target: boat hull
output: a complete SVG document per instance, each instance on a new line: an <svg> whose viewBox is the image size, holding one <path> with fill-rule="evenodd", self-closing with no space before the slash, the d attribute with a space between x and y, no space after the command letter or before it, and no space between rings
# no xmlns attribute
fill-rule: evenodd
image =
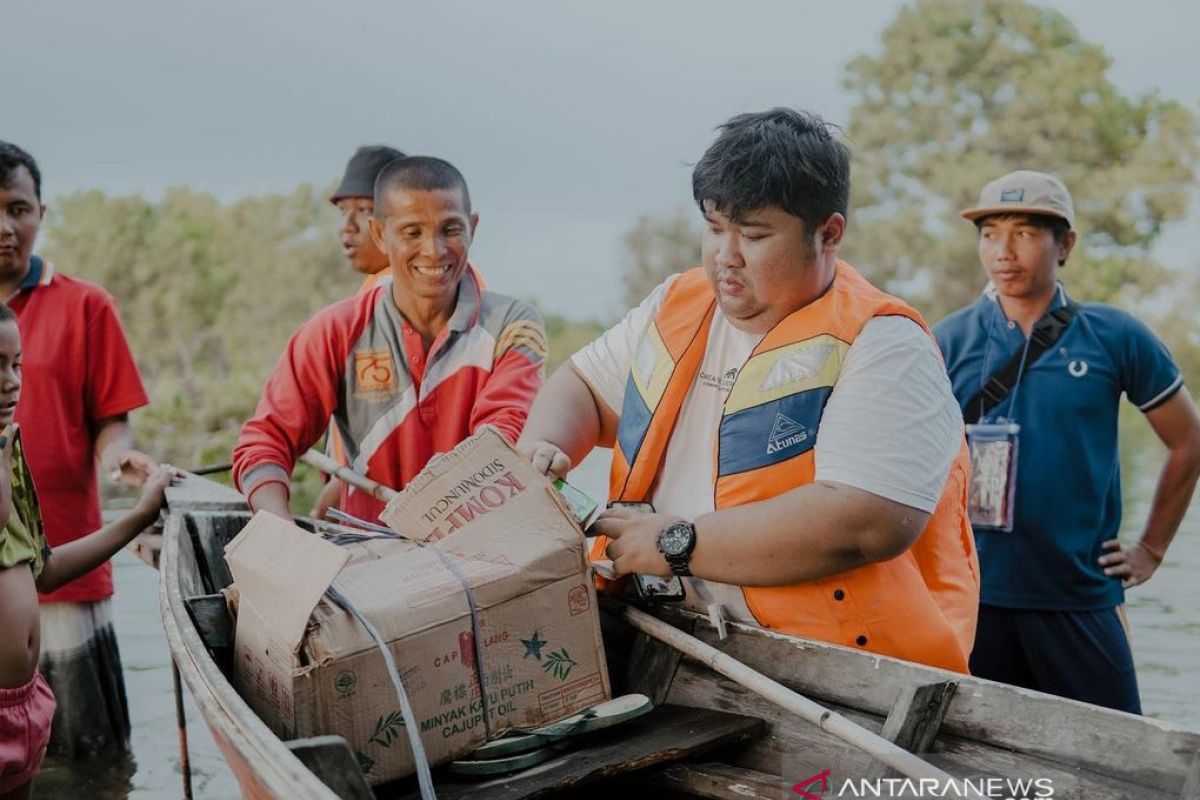
<svg viewBox="0 0 1200 800"><path fill-rule="evenodd" d="M1200 734L1174 725L850 649L729 623L723 639L706 618L683 611L661 610L659 615L741 662L879 734L890 717L906 713L902 698L913 698L913 689L951 682L953 692L925 757L957 777L1042 781L1054 798L1166 800L1200 797ZM335 794L260 720L236 692L206 644L188 608L188 599L217 592L231 581L221 555L223 546L249 517L236 494L198 500L193 477L186 490L173 488L168 495L171 511L164 529L161 567L160 605L172 657L247 798L335 798ZM785 795L790 784L826 772L833 783L885 775L869 756L660 643L636 632L621 621L621 603L606 600L602 620L615 692L643 692L656 702L713 709L760 717L768 723L769 734L723 755L720 765L676 765L649 779L675 789L685 787L707 796L722 796L709 781L688 781L695 771L742 776L776 786Z"/></svg>

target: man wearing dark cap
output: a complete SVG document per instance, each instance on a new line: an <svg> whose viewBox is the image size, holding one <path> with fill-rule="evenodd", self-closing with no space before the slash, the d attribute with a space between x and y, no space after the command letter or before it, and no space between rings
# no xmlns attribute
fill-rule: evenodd
<svg viewBox="0 0 1200 800"><path fill-rule="evenodd" d="M368 222L374 210L374 185L379 172L391 161L404 157L404 153L391 147L380 145L366 145L358 148L347 164L342 180L329 200L337 208L341 217L339 232L343 252L351 269L367 277L362 290L371 289L388 267L387 258L372 241L368 229Z"/></svg>
<svg viewBox="0 0 1200 800"><path fill-rule="evenodd" d="M990 282L979 300L947 317L934 328L965 420L972 453L972 479L969 504L981 567L981 609L970 671L978 676L1140 714L1139 693L1123 614L1124 590L1146 582L1160 564L1188 506L1200 469L1200 421L1177 366L1160 340L1132 315L1107 305L1072 301L1056 273L1067 261L1077 239L1072 199L1062 181L1048 174L1018 170L985 185L977 205L960 213L978 227L978 254ZM1127 548L1117 539L1121 518L1117 421L1122 392L1142 411L1169 452L1140 538Z"/></svg>
<svg viewBox="0 0 1200 800"><path fill-rule="evenodd" d="M404 156L401 151L382 145L365 145L359 147L349 161L339 185L330 197L330 202L337 208L341 218L339 234L343 252L351 269L365 277L359 292L368 292L389 274L387 258L376 246L369 233L368 222L374 210L374 184L379 173L388 163ZM318 496L310 513L313 518L321 519L330 507L336 507L342 490L341 480L331 476ZM330 427L326 450L338 463L346 465L345 448L336 427Z"/></svg>
<svg viewBox="0 0 1200 800"><path fill-rule="evenodd" d="M391 281L324 309L297 331L269 378L254 417L245 424L233 455L235 482L253 508L289 517L289 483L295 459L316 441L333 422L343 440L351 469L399 491L438 453L448 451L486 424L515 441L523 426L534 395L541 384L546 341L539 314L526 303L485 290L468 260L478 222L463 175L445 160L426 157L408 157L389 162L376 178L374 211L369 223L374 245L387 256ZM349 514L374 522L384 505L368 493L344 486L337 505Z"/></svg>

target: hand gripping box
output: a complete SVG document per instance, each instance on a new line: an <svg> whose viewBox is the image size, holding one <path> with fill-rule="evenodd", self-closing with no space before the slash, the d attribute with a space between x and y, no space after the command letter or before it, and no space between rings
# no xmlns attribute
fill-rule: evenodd
<svg viewBox="0 0 1200 800"><path fill-rule="evenodd" d="M390 647L415 714L425 751L433 764L456 758L514 728L531 728L563 718L611 697L583 534L557 491L496 432L486 429L435 460L384 511L383 518L393 530L429 543L382 539L336 544L262 511L225 549L240 595L236 635L235 682L250 706L284 739L331 733L346 737L367 779L374 784L409 774L416 770L405 721L381 653L363 626L325 593L331 584L378 629ZM474 625L466 592L456 572L467 581L478 612ZM457 568L451 571L435 547Z"/></svg>

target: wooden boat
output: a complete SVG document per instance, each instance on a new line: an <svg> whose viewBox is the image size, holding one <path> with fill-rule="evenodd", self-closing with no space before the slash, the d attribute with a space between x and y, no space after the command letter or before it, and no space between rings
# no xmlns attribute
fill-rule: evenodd
<svg viewBox="0 0 1200 800"><path fill-rule="evenodd" d="M1162 722L847 649L729 623L723 640L707 618L678 609L657 614L749 666L915 752L978 787L990 776L995 797L1114 798L1165 800L1200 799L1200 733ZM222 601L213 595L231 581L221 550L249 518L238 494L193 476L169 493L161 563L160 607L173 659L247 798L371 797L343 740L333 736L286 743L275 736L239 696L227 677L233 639ZM659 704L696 712L729 712L754 725L733 725L718 749L685 761L623 763L622 768L643 767L636 779L638 797L650 783L666 796L676 793L715 798L862 797L899 780L870 757L695 661L630 628L611 607L602 618L611 674L617 691L642 691ZM609 773L576 753L574 777L556 784L515 776L464 789L439 783L439 796L521 797L571 787ZM545 764L530 773L545 774Z"/></svg>

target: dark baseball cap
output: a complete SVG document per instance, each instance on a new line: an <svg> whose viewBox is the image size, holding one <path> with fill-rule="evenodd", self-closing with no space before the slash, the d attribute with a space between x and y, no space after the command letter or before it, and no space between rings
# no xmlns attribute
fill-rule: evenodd
<svg viewBox="0 0 1200 800"><path fill-rule="evenodd" d="M342 180L336 190L329 198L331 203L336 203L341 199L348 197L356 197L373 198L375 181L381 170L391 161L405 157L404 153L394 148L381 145L369 145L359 147L347 164Z"/></svg>

